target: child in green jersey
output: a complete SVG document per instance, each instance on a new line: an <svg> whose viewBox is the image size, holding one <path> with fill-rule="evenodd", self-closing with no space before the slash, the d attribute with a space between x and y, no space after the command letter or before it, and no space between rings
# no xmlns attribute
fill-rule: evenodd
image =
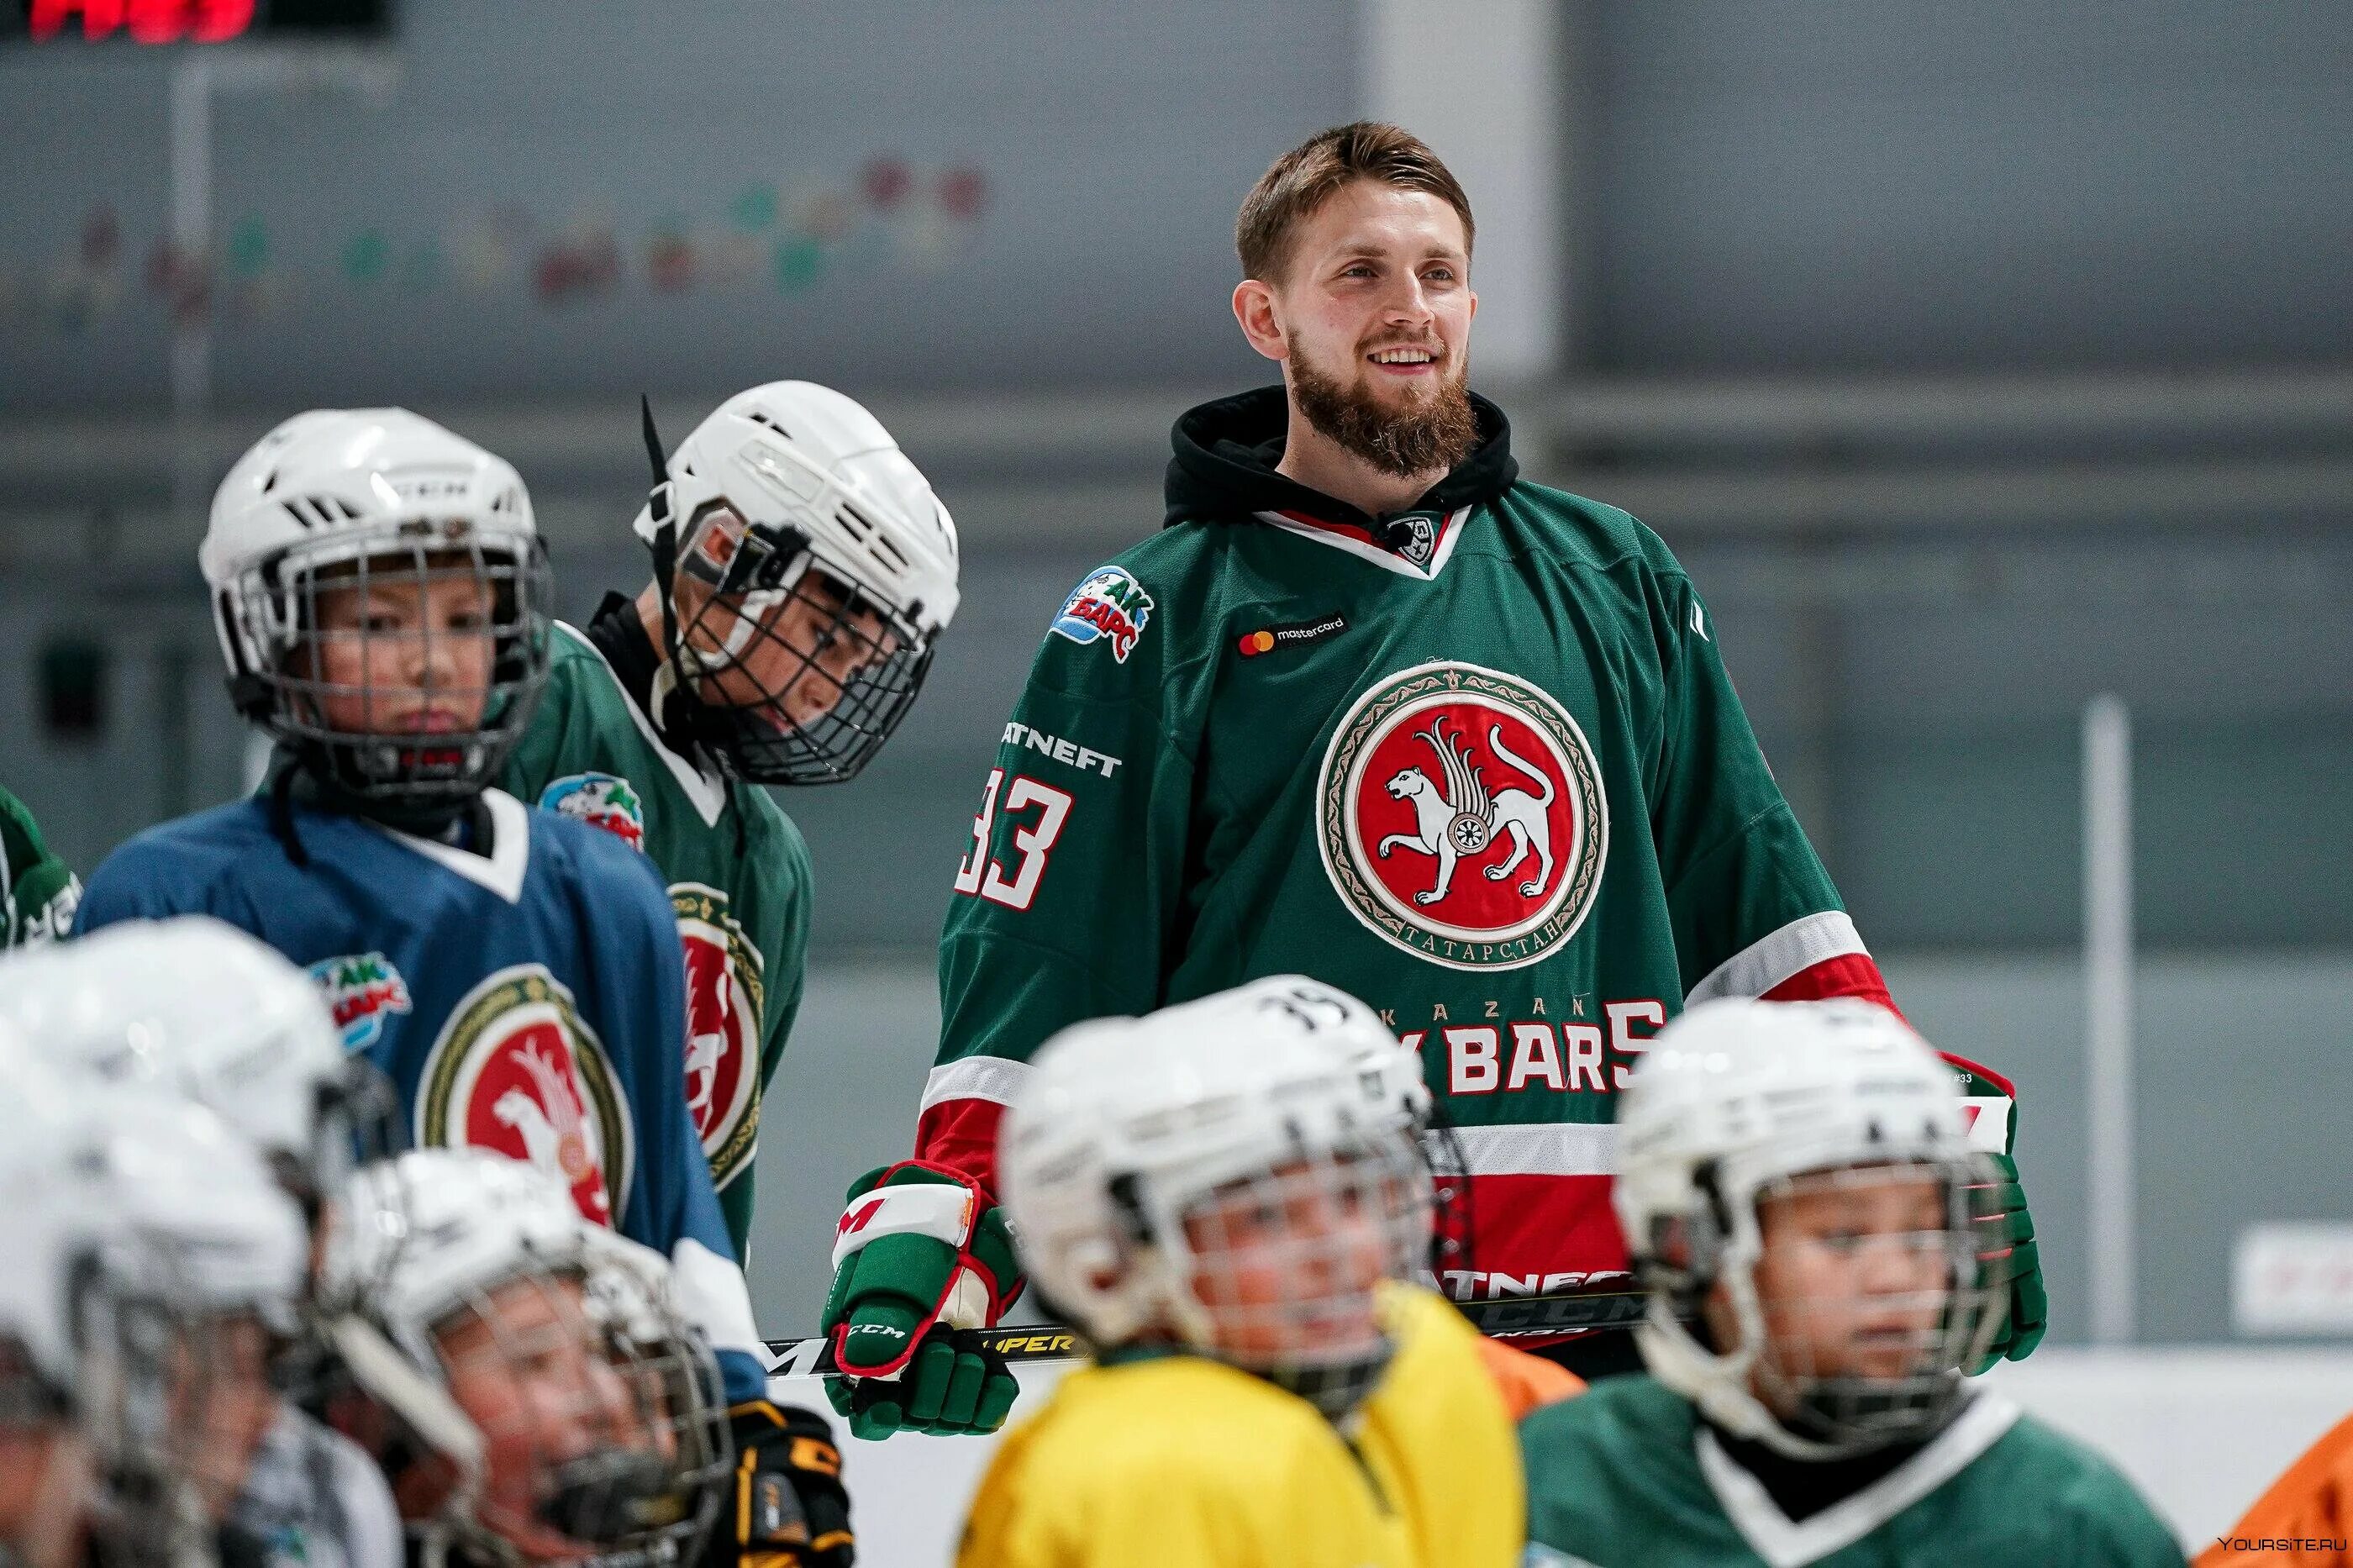
<svg viewBox="0 0 2353 1568"><path fill-rule="evenodd" d="M1621 1169L1613 1201L1651 1306L1636 1337L1650 1373L1603 1382L1580 1398L1537 1411L1524 1423L1532 1567L1785 1568L1967 1563L1976 1568L2181 1564L2182 1551L2134 1489L2103 1460L1966 1377L1998 1333L2009 1298L2000 1183L1974 1141L1952 1069L1888 1011L1849 1001L1782 1004L1728 999L1697 1007L1664 1030L1632 1075L1620 1112Z"/></svg>

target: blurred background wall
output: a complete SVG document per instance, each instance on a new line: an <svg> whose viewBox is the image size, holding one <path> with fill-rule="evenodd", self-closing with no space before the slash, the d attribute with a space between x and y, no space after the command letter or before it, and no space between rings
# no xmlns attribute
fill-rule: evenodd
<svg viewBox="0 0 2353 1568"><path fill-rule="evenodd" d="M193 554L212 483L276 419L312 402L406 403L514 458L533 486L571 615L646 574L626 528L645 486L634 400L645 389L673 437L740 384L804 375L868 396L955 509L966 538L966 601L914 718L864 779L786 800L813 842L820 886L813 993L769 1109L753 1274L771 1332L813 1326L840 1185L904 1147L935 1021L928 958L991 747L1044 624L1089 566L1157 525L1167 422L1193 399L1269 379L1229 324L1232 209L1265 162L1314 129L1365 111L1401 118L1463 170L1482 215L1480 381L1507 406L1529 472L1641 514L1694 570L1767 753L1915 1022L2020 1079L2022 1146L2063 1344L2088 1333L2081 716L2094 695L2118 695L2132 717L2140 1339L2227 1341L2246 1321L2232 1267L2253 1226L2313 1220L2353 1257L2353 1150L2343 1133L2353 957L2353 325L2343 300L2353 195L2353 7L2306 5L1490 0L1175 0L1158 6L718 1L690 6L397 0L384 33L306 49L0 40L0 775L85 872L139 826L237 792L246 742L221 694Z"/></svg>

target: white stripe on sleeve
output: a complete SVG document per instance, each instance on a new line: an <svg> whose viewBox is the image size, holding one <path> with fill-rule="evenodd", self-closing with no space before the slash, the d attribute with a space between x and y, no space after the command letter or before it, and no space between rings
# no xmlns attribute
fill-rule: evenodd
<svg viewBox="0 0 2353 1568"><path fill-rule="evenodd" d="M929 1073L919 1108L919 1114L948 1100L978 1100L1009 1105L1032 1069L1025 1063L995 1057L969 1057L938 1066Z"/></svg>
<svg viewBox="0 0 2353 1568"><path fill-rule="evenodd" d="M1826 910L1799 918L1773 931L1721 963L1693 988L1685 999L1686 1007L1721 997L1758 997L1810 966L1836 957L1869 953L1848 914L1839 910Z"/></svg>

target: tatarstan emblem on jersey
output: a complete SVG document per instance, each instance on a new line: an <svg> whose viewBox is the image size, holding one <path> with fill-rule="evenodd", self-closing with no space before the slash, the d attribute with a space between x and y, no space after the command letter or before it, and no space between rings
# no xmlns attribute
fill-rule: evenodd
<svg viewBox="0 0 2353 1568"><path fill-rule="evenodd" d="M1580 727L1557 700L1519 677L1464 663L1439 662L1392 674L1358 698L1337 726L1319 773L1319 842L1324 868L1341 899L1368 928L1408 952L1448 967L1472 970L1516 968L1535 962L1576 933L1594 903L1608 847L1607 807L1598 761Z"/></svg>
<svg viewBox="0 0 2353 1568"><path fill-rule="evenodd" d="M1124 663L1147 626L1155 601L1124 566L1107 565L1093 573L1074 590L1049 630L1082 646L1108 638L1115 661Z"/></svg>
<svg viewBox="0 0 2353 1568"><path fill-rule="evenodd" d="M642 854L645 830L643 801L628 780L607 773L591 771L557 779L547 784L537 802L541 806L603 828Z"/></svg>
<svg viewBox="0 0 2353 1568"><path fill-rule="evenodd" d="M685 961L687 1016L686 1082L688 1106L718 1187L748 1168L755 1142L765 998L762 956L730 912L727 893L699 883L681 882L670 889Z"/></svg>
<svg viewBox="0 0 2353 1568"><path fill-rule="evenodd" d="M412 1012L412 1001L404 979L383 953L373 952L325 959L309 966L308 974L322 992L347 1051L358 1052L371 1047L381 1037L389 1016Z"/></svg>
<svg viewBox="0 0 2353 1568"><path fill-rule="evenodd" d="M425 1065L416 1112L416 1136L419 1145L483 1148L530 1163L566 1185L584 1217L611 1226L627 1200L634 1156L632 1128L603 1045L578 1014L572 994L540 963L509 966L483 979L454 1007Z"/></svg>

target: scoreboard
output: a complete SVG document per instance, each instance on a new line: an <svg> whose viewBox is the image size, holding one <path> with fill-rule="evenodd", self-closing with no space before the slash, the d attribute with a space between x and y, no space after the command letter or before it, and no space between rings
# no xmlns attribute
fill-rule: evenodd
<svg viewBox="0 0 2353 1568"><path fill-rule="evenodd" d="M0 44L31 45L69 51L91 44L120 46L208 45L239 40L290 42L310 39L375 39L389 35L394 0L0 0Z"/></svg>

